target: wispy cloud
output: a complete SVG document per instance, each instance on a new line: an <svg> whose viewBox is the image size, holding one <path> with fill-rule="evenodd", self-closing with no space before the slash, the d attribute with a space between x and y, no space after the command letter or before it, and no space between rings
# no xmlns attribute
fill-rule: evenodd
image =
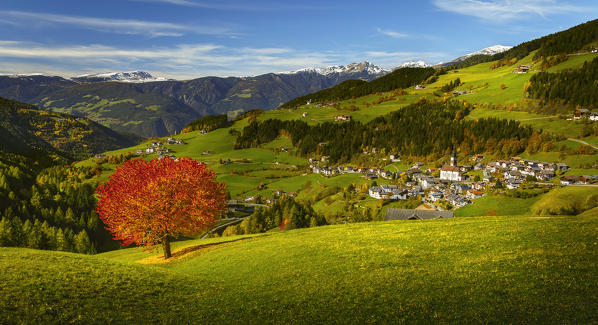
<svg viewBox="0 0 598 325"><path fill-rule="evenodd" d="M18 11L0 11L0 23L23 24L32 25L39 24L44 25L48 24L57 25L72 25L99 31L123 34L134 34L147 35L153 37L169 36L173 37L182 36L186 33L191 33L213 35L233 35L232 31L227 28L210 26L187 25L163 22L137 20L129 19L118 19L63 15L57 14L41 13Z"/></svg>
<svg viewBox="0 0 598 325"><path fill-rule="evenodd" d="M434 0L434 5L439 9L464 15L472 16L492 22L496 21L500 22L517 19L529 18L530 15L544 17L555 14L573 12L582 12L588 9L578 6L570 5L558 0L527 0L523 1L501 0Z"/></svg>
<svg viewBox="0 0 598 325"><path fill-rule="evenodd" d="M211 44L182 44L177 46L140 49L130 49L99 45L57 47L24 42L0 41L0 57L4 63L15 62L15 64L0 64L0 72L5 74L62 71L64 75L74 75L84 73L112 70L132 70L143 69L180 79L185 79L209 75L226 76L255 75L270 72L292 70L305 67L312 67L336 64L334 54L294 50L286 48L232 48ZM23 71L27 61L36 63L36 65Z"/></svg>
<svg viewBox="0 0 598 325"><path fill-rule="evenodd" d="M389 36L390 37L399 39L400 38L405 38L410 37L410 35L406 33L402 33L394 31L377 28L377 32L383 35Z"/></svg>
<svg viewBox="0 0 598 325"><path fill-rule="evenodd" d="M233 2L213 1L185 0L130 0L128 1L139 2L158 3L169 4L179 6L191 7L208 9L223 10L254 11L270 11L293 10L324 10L337 9L337 7L333 7L329 5L308 5L287 3L286 1L279 1L268 3L260 3L255 1L248 2L242 1L241 4Z"/></svg>

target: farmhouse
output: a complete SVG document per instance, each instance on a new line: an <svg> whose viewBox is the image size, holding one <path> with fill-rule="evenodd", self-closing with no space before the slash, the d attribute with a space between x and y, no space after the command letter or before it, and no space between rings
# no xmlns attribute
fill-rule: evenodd
<svg viewBox="0 0 598 325"><path fill-rule="evenodd" d="M574 111L574 119L577 120L588 117L590 117L590 111L587 109L578 109Z"/></svg>
<svg viewBox="0 0 598 325"><path fill-rule="evenodd" d="M341 114L337 116L334 118L338 121L351 121L352 117L349 115L348 115Z"/></svg>

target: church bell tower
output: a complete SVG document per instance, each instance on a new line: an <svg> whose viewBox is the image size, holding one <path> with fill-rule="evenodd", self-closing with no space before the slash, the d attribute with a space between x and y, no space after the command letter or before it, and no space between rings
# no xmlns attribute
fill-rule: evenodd
<svg viewBox="0 0 598 325"><path fill-rule="evenodd" d="M453 148L450 160L450 166L456 167L457 165L457 158L456 149L454 145Z"/></svg>

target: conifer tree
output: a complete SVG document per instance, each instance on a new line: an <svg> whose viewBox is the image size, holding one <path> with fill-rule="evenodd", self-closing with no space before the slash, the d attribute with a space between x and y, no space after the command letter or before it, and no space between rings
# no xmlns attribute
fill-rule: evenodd
<svg viewBox="0 0 598 325"><path fill-rule="evenodd" d="M75 243L75 251L80 253L87 254L95 254L95 248L94 248L86 231L84 230L83 230L77 234L74 239Z"/></svg>

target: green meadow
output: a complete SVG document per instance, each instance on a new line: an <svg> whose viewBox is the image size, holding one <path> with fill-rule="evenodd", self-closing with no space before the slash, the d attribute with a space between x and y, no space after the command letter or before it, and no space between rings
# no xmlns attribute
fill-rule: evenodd
<svg viewBox="0 0 598 325"><path fill-rule="evenodd" d="M380 222L339 225L247 236L174 242L174 259L168 263L161 262L160 253L148 253L137 248L125 249L92 256L14 248L0 248L0 273L4 275L0 287L0 323L108 323L119 324L142 323L249 323L253 324L276 323L566 323L597 323L598 252L596 238L598 213L581 216L537 217L528 216L462 218L416 222Z"/></svg>

